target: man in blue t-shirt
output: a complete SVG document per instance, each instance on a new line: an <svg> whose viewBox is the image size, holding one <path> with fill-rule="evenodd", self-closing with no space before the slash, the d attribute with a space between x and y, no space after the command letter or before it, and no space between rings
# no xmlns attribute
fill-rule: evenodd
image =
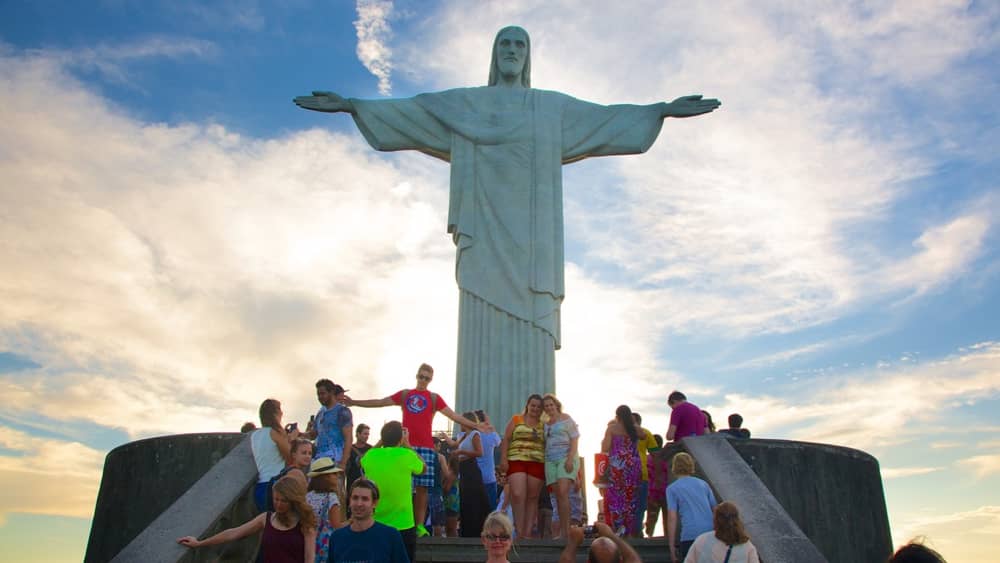
<svg viewBox="0 0 1000 563"><path fill-rule="evenodd" d="M313 458L328 457L335 461L345 473L353 440L353 421L350 409L342 403L345 391L343 387L334 383L328 379L322 379L316 382L317 398L321 406L315 417L314 426L308 429L307 435L315 441Z"/></svg>
<svg viewBox="0 0 1000 563"><path fill-rule="evenodd" d="M668 514L667 512L668 543L672 562L683 561L695 539L701 534L713 530L713 510L717 502L712 490L706 482L694 476L695 466L693 458L687 453L681 452L674 455L671 465L671 472L677 479L666 488ZM681 527L680 542L676 543L678 519Z"/></svg>
<svg viewBox="0 0 1000 563"><path fill-rule="evenodd" d="M394 528L374 521L374 511L379 499L378 485L364 478L356 480L351 486L350 495L351 520L349 525L334 531L330 540L331 547L328 563L410 563L400 533Z"/></svg>

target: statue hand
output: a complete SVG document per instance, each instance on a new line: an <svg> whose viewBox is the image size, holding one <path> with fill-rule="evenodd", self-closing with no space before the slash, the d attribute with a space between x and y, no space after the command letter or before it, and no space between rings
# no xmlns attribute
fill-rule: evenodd
<svg viewBox="0 0 1000 563"><path fill-rule="evenodd" d="M663 113L663 117L669 117L682 118L696 116L713 111L721 105L720 101L716 99L703 99L702 95L689 95L680 97L671 102L666 104Z"/></svg>
<svg viewBox="0 0 1000 563"><path fill-rule="evenodd" d="M294 103L301 108L316 111L335 113L336 112L343 112L354 113L354 108L351 102L335 93L322 91L313 91L311 96L299 96L293 99Z"/></svg>

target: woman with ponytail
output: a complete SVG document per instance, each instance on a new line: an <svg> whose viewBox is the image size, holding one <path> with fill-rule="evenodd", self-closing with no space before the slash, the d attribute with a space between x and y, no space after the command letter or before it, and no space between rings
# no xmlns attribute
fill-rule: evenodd
<svg viewBox="0 0 1000 563"><path fill-rule="evenodd" d="M608 457L610 487L606 488L604 502L606 511L611 516L610 527L620 536L629 533L635 526L636 513L632 508L634 500L637 496L641 472L640 456L636 447L639 437L637 428L630 408L626 404L616 408L615 419L609 422L602 444L602 450Z"/></svg>

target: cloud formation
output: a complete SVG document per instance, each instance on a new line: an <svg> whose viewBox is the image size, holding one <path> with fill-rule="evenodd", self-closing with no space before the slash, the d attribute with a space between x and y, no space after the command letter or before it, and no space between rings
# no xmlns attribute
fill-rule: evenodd
<svg viewBox="0 0 1000 563"><path fill-rule="evenodd" d="M258 401L270 394L312 406L310 386L283 391L291 382L319 378L335 365L338 373L372 374L388 362L380 337L406 330L427 338L401 338L395 353L413 363L418 356L410 349L432 339L450 342L449 315L426 309L452 291L450 243L444 233L442 180L413 158L401 166L376 158L356 141L315 131L267 141L240 138L217 126L141 124L121 115L46 58L10 58L2 60L5 131L0 137L5 156L0 208L17 211L0 224L0 260L8 273L0 283L0 345L28 352L41 369L27 370L8 385L35 398L17 404L2 400L15 410L103 422L104 413L112 412L132 436L206 429L206 421L251 418ZM53 104L40 107L35 100L44 91ZM393 303L407 312L387 316ZM241 388L239 397L218 391ZM435 318L430 328L418 316Z"/></svg>
<svg viewBox="0 0 1000 563"><path fill-rule="evenodd" d="M985 342L947 357L923 363L903 363L883 368L865 368L828 374L783 387L780 395L725 394L722 402L709 402L700 406L714 412L740 412L757 437L777 433L796 439L842 445L859 449L884 451L887 447L927 436L927 432L937 432L955 406L1000 397L1000 343ZM992 457L968 462L973 467L992 468ZM889 471L891 476L905 476L906 471ZM940 381L948 381L949 385L939 385Z"/></svg>
<svg viewBox="0 0 1000 563"><path fill-rule="evenodd" d="M884 479L893 479L924 475L942 470L942 467L902 467L898 468L881 468L881 474Z"/></svg>
<svg viewBox="0 0 1000 563"><path fill-rule="evenodd" d="M389 0L358 0L356 6L358 18L354 23L357 34L357 56L362 63L378 80L378 89L380 94L385 95L391 94L392 51L387 43L392 34L391 27L389 21L393 11L393 2Z"/></svg>
<svg viewBox="0 0 1000 563"><path fill-rule="evenodd" d="M490 41L499 26L519 22L532 31L534 84L601 102L650 102L696 91L724 99L723 109L705 119L668 121L654 149L644 156L578 164L565 168L568 256L563 350L557 354L559 394L584 431L583 453L590 455L617 403L631 404L655 432L666 430L665 393L679 387L715 414L740 411L756 436L816 440L882 452L932 436L983 481L996 477L996 460L988 443L969 453L968 430L944 428L949 413L999 396L1000 344L989 341L940 357L867 368L831 368L825 377L732 390L743 369L779 367L856 341L857 333L764 350L734 369L730 381L682 371L664 346L691 334L714 341L705 361L744 335L792 334L906 297L920 300L970 277L990 256L997 213L987 197L914 219L903 208L914 195L908 183L934 172L936 153L916 150L935 143L954 106L912 107L927 131L914 131L881 101L899 88L951 83L950 65L982 50L984 23L952 2L910 8L839 6L823 19L804 7L778 18L755 4L735 5L725 19L711 6L687 6L684 26L660 3L589 10L554 1L543 6L447 4L417 32L441 41L414 40L398 47L401 66L419 69L429 89L485 83ZM211 42L162 38L78 52L1 53L0 83L0 344L38 365L0 378L0 406L12 415L120 426L130 438L189 431L232 430L251 419L261 398L276 395L300 422L315 408L311 382L331 376L360 397L381 397L411 383L415 365L426 360L439 368L435 388L449 399L453 389L455 294L452 245L444 233L447 167L419 155L378 155L356 137L311 130L263 138L243 137L215 124L140 122L73 78L68 68L96 69L109 80L128 81L127 64L154 56L214 57ZM49 452L67 450L84 468L72 483L82 496L94 495L101 453L72 439L44 440L15 433L1 446L38 457L0 456L0 488L22 484L24 466L49 463ZM358 2L358 55L389 94L394 53L389 50L391 2ZM943 29L967 34L927 65L906 55L895 69L893 41L916 42ZM0 510L86 515L94 503L80 496L67 505L47 496L33 509L20 497ZM951 514L957 538L995 528L995 509ZM936 472L937 465L906 460L883 471L895 483ZM399 414L386 408L354 415L374 426ZM919 521L900 530L936 529Z"/></svg>
<svg viewBox="0 0 1000 563"><path fill-rule="evenodd" d="M915 538L940 552L950 561L966 561L987 562L993 560L995 551L988 538L996 537L1000 532L1000 506L984 505L972 510L942 513L928 507L926 514L917 515L907 519L894 529L894 543L898 546Z"/></svg>
<svg viewBox="0 0 1000 563"><path fill-rule="evenodd" d="M1000 453L992 453L994 454L978 455L963 459L958 462L959 465L970 470L980 479L995 474L1000 474Z"/></svg>
<svg viewBox="0 0 1000 563"><path fill-rule="evenodd" d="M185 58L207 58L217 56L218 52L217 46L210 41L190 37L159 35L139 39L125 43L107 43L69 50L51 49L38 50L33 54L36 65L53 64L63 67L96 72L106 80L114 83L136 87L129 77L128 65L141 61L158 58L178 59Z"/></svg>
<svg viewBox="0 0 1000 563"><path fill-rule="evenodd" d="M8 489L0 506L0 526L8 513L15 512L34 514L62 515L89 518L92 514L104 460L104 453L75 442L60 442L35 437L6 427L0 434L0 448L19 455L0 455L0 482Z"/></svg>

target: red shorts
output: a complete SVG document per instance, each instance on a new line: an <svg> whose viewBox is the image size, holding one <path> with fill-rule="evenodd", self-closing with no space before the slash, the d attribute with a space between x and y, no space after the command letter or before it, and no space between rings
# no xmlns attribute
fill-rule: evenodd
<svg viewBox="0 0 1000 563"><path fill-rule="evenodd" d="M545 468L544 463L540 462L524 461L513 460L508 462L508 476L517 473L525 473L534 478L544 481L545 479Z"/></svg>

